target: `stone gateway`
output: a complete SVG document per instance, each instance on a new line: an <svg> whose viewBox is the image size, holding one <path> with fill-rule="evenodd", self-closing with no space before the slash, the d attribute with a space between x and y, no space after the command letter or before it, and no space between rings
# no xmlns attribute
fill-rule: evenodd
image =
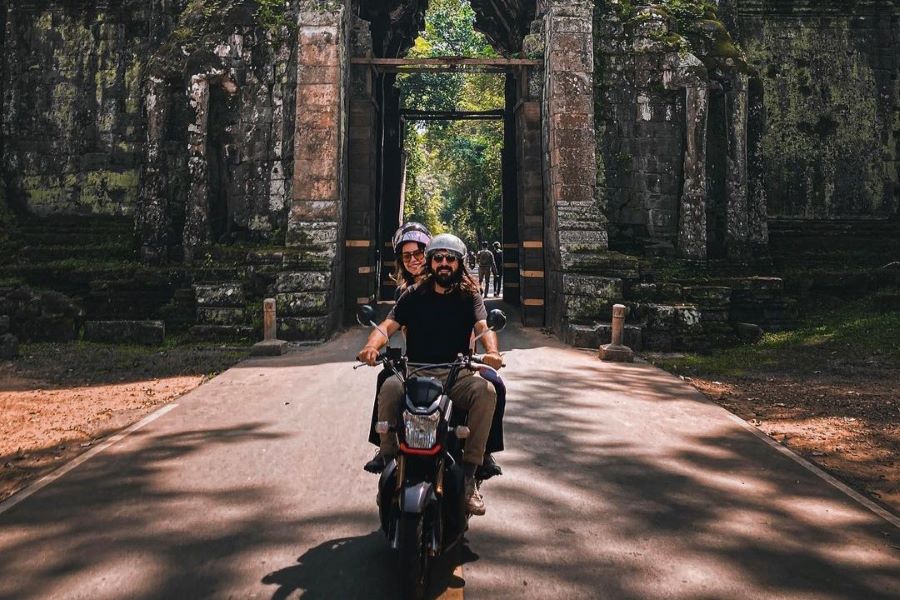
<svg viewBox="0 0 900 600"><path fill-rule="evenodd" d="M164 320L167 330L189 327L198 338L251 338L261 333L261 298L276 299L279 339L317 341L351 321L356 305L391 297L389 274L394 260L387 238L400 221L403 175L401 109L396 74L418 66L403 59L424 26L426 0L126 0L74 3L61 0L22 0L2 3L0 98L0 222L7 230L7 276L66 293L85 308L87 321ZM730 265L765 264L775 241L859 223L876 236L896 239L898 216L899 9L891 2L784 1L775 4L753 0L628 2L616 0L472 0L475 24L502 57L488 64L456 63L452 68L501 71L506 79L503 165L503 291L505 300L519 305L526 325L547 326L571 343L596 345L609 337L611 306L624 301L629 309L625 340L654 349L703 346L753 325L776 329L791 322L779 279L727 277ZM648 275L645 257L669 258L702 270L718 265L722 276L701 284ZM23 294L7 285L0 299Z"/></svg>

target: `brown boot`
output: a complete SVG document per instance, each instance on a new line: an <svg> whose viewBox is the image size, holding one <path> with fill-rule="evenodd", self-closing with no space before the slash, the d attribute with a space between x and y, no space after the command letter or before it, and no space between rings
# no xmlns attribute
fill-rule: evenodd
<svg viewBox="0 0 900 600"><path fill-rule="evenodd" d="M484 515L486 511L484 502L476 484L474 477L466 477L465 480L464 490L466 511L472 515Z"/></svg>

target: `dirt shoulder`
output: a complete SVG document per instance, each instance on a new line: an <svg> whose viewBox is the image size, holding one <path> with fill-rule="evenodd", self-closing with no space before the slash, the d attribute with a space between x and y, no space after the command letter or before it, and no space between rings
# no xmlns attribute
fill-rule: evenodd
<svg viewBox="0 0 900 600"><path fill-rule="evenodd" d="M774 373L753 377L691 378L691 383L711 400L739 416L771 437L820 466L858 491L892 509L895 514L900 512L900 395L897 388L900 375L899 371L890 376L868 377L864 380L829 376L806 377Z"/></svg>
<svg viewBox="0 0 900 600"><path fill-rule="evenodd" d="M756 344L702 355L684 354L673 355L649 354L648 360L688 381L709 398L896 514L900 514L900 335L900 313L877 314L862 301L849 306L831 307L810 313L804 325L796 331L768 334Z"/></svg>
<svg viewBox="0 0 900 600"><path fill-rule="evenodd" d="M186 393L247 355L248 349L223 346L184 345L161 348L128 347L86 343L24 345L18 360L0 362L0 501L106 438L165 404Z"/></svg>

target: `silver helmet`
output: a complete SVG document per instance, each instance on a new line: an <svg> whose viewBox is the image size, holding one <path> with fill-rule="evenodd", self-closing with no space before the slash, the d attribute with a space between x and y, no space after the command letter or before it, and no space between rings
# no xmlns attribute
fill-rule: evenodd
<svg viewBox="0 0 900 600"><path fill-rule="evenodd" d="M459 260L466 256L467 252L466 246L462 240L453 234L444 233L436 236L428 243L425 250L426 255L429 259L436 251L447 251L453 253Z"/></svg>

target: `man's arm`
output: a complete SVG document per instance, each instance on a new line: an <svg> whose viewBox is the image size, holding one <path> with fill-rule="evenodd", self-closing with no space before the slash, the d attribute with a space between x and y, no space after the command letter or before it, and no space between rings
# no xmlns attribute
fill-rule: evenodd
<svg viewBox="0 0 900 600"><path fill-rule="evenodd" d="M474 327L476 335L480 335L483 332L487 331L480 339L485 350L484 361L487 365L495 369L500 369L502 365L502 358L499 352L498 342L496 332L489 330L486 320L481 320L476 322Z"/></svg>
<svg viewBox="0 0 900 600"><path fill-rule="evenodd" d="M377 357L380 350L387 342L390 337L400 329L400 323L391 319L385 319L378 327L387 334L388 339L377 330L373 329L365 345L360 351L357 356L358 360L372 366L376 364Z"/></svg>

